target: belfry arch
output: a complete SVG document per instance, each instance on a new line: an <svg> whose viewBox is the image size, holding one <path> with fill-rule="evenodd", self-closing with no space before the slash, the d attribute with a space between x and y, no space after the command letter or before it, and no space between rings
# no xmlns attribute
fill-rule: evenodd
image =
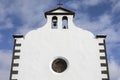
<svg viewBox="0 0 120 80"><path fill-rule="evenodd" d="M67 16L63 16L62 19L62 28L64 29L68 29L68 20Z"/></svg>
<svg viewBox="0 0 120 80"><path fill-rule="evenodd" d="M57 29L58 25L57 27L58 23L57 25L58 20L56 16L53 16L52 19L52 29Z"/></svg>

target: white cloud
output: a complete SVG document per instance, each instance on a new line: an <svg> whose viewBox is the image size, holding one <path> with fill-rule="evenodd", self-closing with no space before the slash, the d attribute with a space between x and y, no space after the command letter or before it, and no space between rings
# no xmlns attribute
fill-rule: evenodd
<svg viewBox="0 0 120 80"><path fill-rule="evenodd" d="M120 80L120 65L118 63L117 64L113 58L112 58L109 64L109 68L110 76L111 80Z"/></svg>
<svg viewBox="0 0 120 80"><path fill-rule="evenodd" d="M76 10L81 8L82 5L85 9L86 8L90 6L95 6L103 2L107 2L107 0L74 0L72 1L68 1L66 4L67 6L73 9L77 9Z"/></svg>
<svg viewBox="0 0 120 80"><path fill-rule="evenodd" d="M1 1L0 3L0 23L1 27L0 25L0 30L5 29L13 28L13 24L11 19L8 17L7 18L8 14L8 11L9 7L6 7L5 4L4 5Z"/></svg>
<svg viewBox="0 0 120 80"><path fill-rule="evenodd" d="M6 12L1 3L0 4L0 22L3 21L6 15L5 12Z"/></svg>
<svg viewBox="0 0 120 80"><path fill-rule="evenodd" d="M111 0L112 4L112 12L113 14L116 13L120 12L120 0Z"/></svg>
<svg viewBox="0 0 120 80"><path fill-rule="evenodd" d="M13 28L14 27L12 22L10 18L7 18L6 20L2 22L4 24L1 24L0 29L0 30Z"/></svg>
<svg viewBox="0 0 120 80"><path fill-rule="evenodd" d="M23 27L22 27L17 30L17 34L21 34L24 35L28 32L34 29L35 28L25 26Z"/></svg>
<svg viewBox="0 0 120 80"><path fill-rule="evenodd" d="M9 70L0 70L0 80L9 80L9 74L10 76Z"/></svg>
<svg viewBox="0 0 120 80"><path fill-rule="evenodd" d="M21 32L21 28L25 28L24 27L28 28L29 25L29 28L34 28L39 27L40 24L44 24L42 23L44 20L43 21L44 17L44 10L47 10L49 8L50 4L54 3L53 0L45 1L47 0L17 0L15 1L8 1L4 2L6 1L1 1L0 4L0 23L2 23L0 27L0 30L11 28L16 27L12 22L13 22L12 16L14 16L15 18L15 16L19 17L21 21L19 22L22 22L22 25L20 25L17 31L19 31L16 33ZM7 5L5 5L9 2L9 6Z"/></svg>
<svg viewBox="0 0 120 80"><path fill-rule="evenodd" d="M92 21L88 15L84 13L82 14L77 15L78 18L75 20L75 23L82 28L86 29L90 31L91 31L96 34L100 33L106 28L110 27L111 25L111 16L107 14L104 14L98 17L98 19Z"/></svg>
<svg viewBox="0 0 120 80"><path fill-rule="evenodd" d="M81 8L80 5L81 4L80 1L75 0L77 1L73 0L75 1L69 1L64 5L66 5L72 9L75 9L76 10Z"/></svg>
<svg viewBox="0 0 120 80"><path fill-rule="evenodd" d="M24 34L28 32L30 30L34 28L36 28L40 26L42 23L43 25L43 21L45 21L44 18L45 20L44 15L44 10L48 10L46 9L49 8L50 4L54 3L53 2L53 0L46 1L44 0L17 0L13 5L13 6L10 7L14 10L12 11L16 11L17 13L18 16L19 13L19 17L20 16L23 23L23 25L19 27L17 31L16 32L16 33L20 33ZM18 8L20 10L17 12L16 9ZM17 8L15 8L14 9L14 4L16 6ZM16 5L17 3L18 5L19 6Z"/></svg>
<svg viewBox="0 0 120 80"><path fill-rule="evenodd" d="M77 16L76 20L75 18L75 23L81 28L91 31L96 35L99 34L103 34L107 35L107 40L105 40L109 43L113 43L120 42L119 33L120 35L120 27L119 29L120 23L116 24L112 24L112 22L113 18L111 14L108 14L106 13L100 16L95 20L92 21L89 16L89 15L85 13L81 13L78 15Z"/></svg>
<svg viewBox="0 0 120 80"><path fill-rule="evenodd" d="M89 6L94 6L100 3L106 1L104 0L83 0L82 3L83 4Z"/></svg>
<svg viewBox="0 0 120 80"><path fill-rule="evenodd" d="M107 35L107 42L116 43L114 42L119 42L120 40L119 35L115 30L111 28L108 28L104 30L101 32Z"/></svg>
<svg viewBox="0 0 120 80"><path fill-rule="evenodd" d="M100 16L99 19L101 20L99 20L104 26L109 25L111 25L111 21L112 23L111 19L111 15L107 14L104 14Z"/></svg>
<svg viewBox="0 0 120 80"><path fill-rule="evenodd" d="M3 36L0 34L0 43L2 40Z"/></svg>
<svg viewBox="0 0 120 80"><path fill-rule="evenodd" d="M11 58L12 54L11 51L0 50L0 80L9 80L10 70L11 66L10 68L11 64Z"/></svg>

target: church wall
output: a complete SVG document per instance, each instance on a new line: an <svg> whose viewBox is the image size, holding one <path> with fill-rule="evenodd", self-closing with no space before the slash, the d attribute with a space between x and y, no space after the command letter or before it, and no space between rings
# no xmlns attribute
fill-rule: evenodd
<svg viewBox="0 0 120 80"><path fill-rule="evenodd" d="M105 35L97 35L96 37L90 32L86 30L80 28L76 26L73 22L74 13L68 10L59 7L57 11L57 9L50 11L48 11L45 15L47 22L44 26L35 30L33 30L29 32L24 36L20 35L14 35L14 46L11 72L10 79L11 80L41 80L39 79L46 80L95 80L109 80L107 58L105 42ZM66 69L62 72L58 72L53 70L53 65L52 67L53 62L57 59L61 59L65 61L67 65ZM68 28L64 29L62 27L62 20L63 16L67 16L68 20ZM51 28L52 24L52 20L53 16L56 16L58 21L57 22L57 27L59 28L53 29Z"/></svg>
<svg viewBox="0 0 120 80"><path fill-rule="evenodd" d="M100 69L99 56L99 50L96 39L92 37L87 37L87 35L82 36L82 34L87 34L87 32L81 31L82 32L68 31L64 30L66 31L56 30L58 31L51 30L39 31L39 29L36 31L34 31L28 34L25 38L21 47L21 54L20 59L21 59L20 63L19 74L19 80L26 79L32 80L33 79L39 80L39 78L45 79L45 80L49 78L50 79L56 80L57 79L61 80L64 79L69 79L71 80L80 79L84 80L89 79L93 79L100 80L100 76L99 76L101 73ZM68 67L65 72L59 74L51 70L51 62L56 58L60 58L58 57L63 57L68 60ZM87 78L86 75L89 75ZM70 78L67 77L69 76ZM37 75L34 75L35 74Z"/></svg>

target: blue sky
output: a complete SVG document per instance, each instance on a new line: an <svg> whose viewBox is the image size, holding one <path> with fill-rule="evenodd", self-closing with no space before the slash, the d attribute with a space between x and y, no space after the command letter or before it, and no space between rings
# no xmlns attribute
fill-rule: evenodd
<svg viewBox="0 0 120 80"><path fill-rule="evenodd" d="M61 1L63 4L64 2L63 7L73 11L77 14L76 15L74 19L74 23L81 28L91 31L94 35L101 34L106 34L107 36L106 41L107 45L107 51L109 63L109 67L110 75L111 80L120 80L120 36L120 0L61 0ZM13 41L14 43L12 36L14 34L21 34L25 35L28 31L39 28L39 27L43 26L46 22L46 20L44 16L44 12L53 9L57 7L57 0L0 0L0 80L8 80L10 71L11 59L13 47Z"/></svg>

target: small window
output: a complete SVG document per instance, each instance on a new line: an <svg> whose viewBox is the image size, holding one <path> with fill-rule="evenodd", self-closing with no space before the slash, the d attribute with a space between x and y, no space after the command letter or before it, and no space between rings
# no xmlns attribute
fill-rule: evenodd
<svg viewBox="0 0 120 80"><path fill-rule="evenodd" d="M57 17L55 15L52 19L52 29L57 29Z"/></svg>
<svg viewBox="0 0 120 80"><path fill-rule="evenodd" d="M64 59L60 58L58 58L54 60L52 64L52 67L53 71L58 72L56 73L60 73L66 70L67 68L67 63Z"/></svg>
<svg viewBox="0 0 120 80"><path fill-rule="evenodd" d="M62 28L64 29L68 29L68 19L65 15L62 19Z"/></svg>

